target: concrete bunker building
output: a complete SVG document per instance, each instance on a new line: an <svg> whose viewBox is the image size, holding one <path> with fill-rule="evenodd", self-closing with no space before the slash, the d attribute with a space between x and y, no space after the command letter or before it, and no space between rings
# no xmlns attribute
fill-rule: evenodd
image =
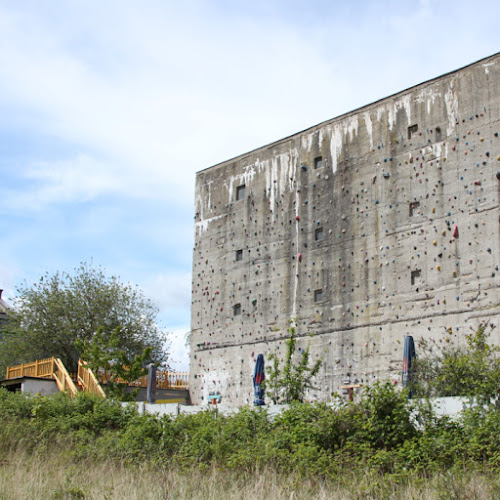
<svg viewBox="0 0 500 500"><path fill-rule="evenodd" d="M310 345L312 358L325 360L317 380L318 389L307 396L312 400L327 400L345 384L369 384L381 378L400 383L404 336L411 334L445 349L449 342L464 343L466 334L484 319L495 325L492 342L500 342L500 209L500 53L199 172L196 179L194 256L193 261L190 390L193 404L203 404L216 393L224 404L242 404L253 401L252 373L258 353L283 352L289 318L296 318L299 350Z"/></svg>

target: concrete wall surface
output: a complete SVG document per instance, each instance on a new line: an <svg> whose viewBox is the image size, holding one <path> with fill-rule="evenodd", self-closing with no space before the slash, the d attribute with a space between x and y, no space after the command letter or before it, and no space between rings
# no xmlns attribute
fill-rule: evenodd
<svg viewBox="0 0 500 500"><path fill-rule="evenodd" d="M21 386L21 392L25 393L34 394L48 395L55 394L60 392L55 381L50 379L32 378L27 378L22 381Z"/></svg>
<svg viewBox="0 0 500 500"><path fill-rule="evenodd" d="M140 414L146 413L161 416L167 415L173 417L182 414L195 414L204 411L216 411L221 414L227 416L236 414L241 408L220 405L188 406L173 404L150 404L141 402L135 403L122 403L123 407L129 404L136 404ZM444 416L457 417L463 409L470 407L469 399L458 397L445 397L431 399L431 404L432 408L438 416ZM255 411L267 410L269 416L272 419L288 408L290 405L271 405L259 407L251 406L250 408ZM337 403L326 403L333 409L336 407Z"/></svg>
<svg viewBox="0 0 500 500"><path fill-rule="evenodd" d="M491 341L500 344L500 234L499 230L500 170L500 58L497 54L464 68L419 85L276 142L199 172L196 179L191 332L190 391L193 404L204 404L215 394L223 405L236 406L253 402L252 374L258 354L283 356L290 317L297 321L298 354L309 346L312 360L323 359L323 365L315 381L316 389L308 392L308 400L328 400L344 386L388 379L399 385L405 336L414 335L418 350L423 339L437 351L466 343L465 335L485 320L495 327Z"/></svg>
<svg viewBox="0 0 500 500"><path fill-rule="evenodd" d="M152 404L141 402L135 403L122 403L123 407L129 404L136 404L140 414L146 413L161 416L168 415L173 417L182 414L194 414L205 411L215 411L223 415L227 416L236 414L240 409L240 407L219 405L192 405L170 404ZM283 410L288 408L288 405L272 405L259 407L251 406L250 408L256 411L267 410L271 418L281 413ZM334 407L333 402L330 406Z"/></svg>

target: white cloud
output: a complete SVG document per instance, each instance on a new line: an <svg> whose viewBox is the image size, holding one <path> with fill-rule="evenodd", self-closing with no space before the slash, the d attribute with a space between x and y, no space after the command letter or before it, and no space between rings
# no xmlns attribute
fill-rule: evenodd
<svg viewBox="0 0 500 500"><path fill-rule="evenodd" d="M169 333L168 338L170 342L169 363L172 370L179 372L185 372L189 371L189 350L186 344L186 336L189 330L187 329L177 329Z"/></svg>
<svg viewBox="0 0 500 500"><path fill-rule="evenodd" d="M170 270L168 274L164 273L155 274L151 279L143 284L143 288L146 295L152 299L162 310L166 309L189 308L191 293L191 273L187 272L179 273L174 270Z"/></svg>
<svg viewBox="0 0 500 500"><path fill-rule="evenodd" d="M310 98L335 91L335 77L309 41L289 28L269 23L255 24L239 19L219 30L203 19L181 11L160 8L155 4L160 16L147 18L142 10L113 11L111 34L104 34L111 27L104 23L92 25L92 39L104 39L110 46L104 49L110 58L115 48L117 63L109 59L111 69L105 70L102 63L92 64L102 56L90 50L74 50L72 33L52 31L49 19L38 19L33 30L27 30L22 16L10 16L0 49L0 88L10 104L29 114L30 121L39 116L40 131L71 143L102 167L102 171L116 177L116 166L120 165L120 188L124 193L145 196L166 196L179 201L192 194L195 171L291 132L312 120L303 119L310 113ZM51 191L65 190L69 176L52 177ZM132 54L124 53L131 47L124 42L120 28L135 35ZM290 107L292 96L299 97Z"/></svg>
<svg viewBox="0 0 500 500"><path fill-rule="evenodd" d="M0 289L3 289L2 298L5 300L11 305L13 305L13 299L15 295L15 278L16 274L21 270L17 269L13 269L10 265L5 265L0 262Z"/></svg>
<svg viewBox="0 0 500 500"><path fill-rule="evenodd" d="M74 159L51 162L37 162L25 168L19 175L25 183L21 192L9 188L4 192L0 205L5 211L20 210L40 210L49 205L57 203L83 202L93 199L100 195L120 192L123 188L122 180L118 172L113 171L112 167L86 155L79 155Z"/></svg>
<svg viewBox="0 0 500 500"><path fill-rule="evenodd" d="M139 5L125 2L93 3L61 7L61 12L37 10L0 10L0 92L6 105L17 109L38 131L75 145L75 160L47 158L37 166L52 169L51 178L40 176L41 187L33 186L30 198L48 202L53 199L75 200L115 191L129 196L164 197L181 202L192 197L195 171L291 133L409 85L432 74L422 44L436 45L435 41L417 40L407 32L424 26L438 27L437 2L422 0L409 8L364 7L372 16L358 15L356 30L327 8L324 17L301 27L300 20L280 20L279 9L270 9L271 18L242 17L237 10L226 13L201 1L172 6L158 1ZM449 47L448 39L440 39L437 47ZM82 163L91 165L86 176ZM425 68L417 69L426 60Z"/></svg>

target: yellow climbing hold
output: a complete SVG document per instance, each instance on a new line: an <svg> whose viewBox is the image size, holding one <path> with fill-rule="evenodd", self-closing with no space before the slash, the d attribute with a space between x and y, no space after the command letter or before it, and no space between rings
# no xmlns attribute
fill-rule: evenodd
<svg viewBox="0 0 500 500"><path fill-rule="evenodd" d="M434 247L435 246L437 246L437 242L435 239L433 242Z"/></svg>
<svg viewBox="0 0 500 500"><path fill-rule="evenodd" d="M437 265L436 268L437 271L440 271L441 269L440 265Z"/></svg>

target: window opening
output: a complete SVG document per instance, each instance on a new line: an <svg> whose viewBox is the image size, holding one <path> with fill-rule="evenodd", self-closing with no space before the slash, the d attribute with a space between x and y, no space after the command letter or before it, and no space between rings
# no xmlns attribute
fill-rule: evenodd
<svg viewBox="0 0 500 500"><path fill-rule="evenodd" d="M319 302L322 300L323 296L323 290L321 289L319 289L314 291L314 300L315 302Z"/></svg>
<svg viewBox="0 0 500 500"><path fill-rule="evenodd" d="M420 283L421 281L421 270L418 269L418 270L411 271L411 285L415 285Z"/></svg>
<svg viewBox="0 0 500 500"><path fill-rule="evenodd" d="M241 304L238 303L233 306L233 315L236 316L241 314Z"/></svg>
<svg viewBox="0 0 500 500"><path fill-rule="evenodd" d="M409 216L412 217L418 215L418 211L420 206L420 202L416 201L412 201L414 202L410 202L409 207Z"/></svg>
<svg viewBox="0 0 500 500"><path fill-rule="evenodd" d="M236 192L236 201L243 200L245 196L245 185L240 185L242 186L238 186Z"/></svg>
<svg viewBox="0 0 500 500"><path fill-rule="evenodd" d="M411 139L412 135L416 133L418 130L418 124L415 124L408 127L408 139Z"/></svg>
<svg viewBox="0 0 500 500"><path fill-rule="evenodd" d="M441 129L440 127L436 127L435 132L435 140L436 142L440 142L442 138L442 134Z"/></svg>
<svg viewBox="0 0 500 500"><path fill-rule="evenodd" d="M317 228L315 231L315 240L318 241L322 240L324 237L324 232L323 228Z"/></svg>
<svg viewBox="0 0 500 500"><path fill-rule="evenodd" d="M236 251L236 261L242 261L243 257L243 250L241 249Z"/></svg>
<svg viewBox="0 0 500 500"><path fill-rule="evenodd" d="M314 167L315 169L322 168L322 158L321 156L314 158Z"/></svg>

